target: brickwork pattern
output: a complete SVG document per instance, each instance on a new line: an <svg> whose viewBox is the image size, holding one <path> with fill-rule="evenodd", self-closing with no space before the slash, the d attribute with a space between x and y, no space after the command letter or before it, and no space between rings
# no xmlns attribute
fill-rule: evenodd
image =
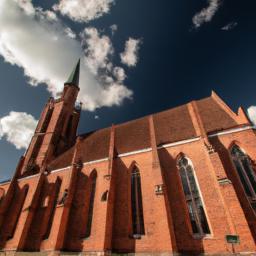
<svg viewBox="0 0 256 256"><path fill-rule="evenodd" d="M235 144L242 148L250 157L256 171L256 135L241 107L237 114L233 113L214 92L210 97L169 110L123 124L114 126L77 137L76 132L80 112L73 107L79 90L77 86L65 85L62 97L56 100L50 99L43 111L34 136L24 157L20 160L13 179L9 182L0 185L0 255L43 255L156 255L255 255L256 247L256 214L249 202L230 156L230 147ZM191 160L203 205L210 230L210 234L200 237L193 235L189 214L177 165L177 161L182 154ZM131 171L136 166L140 173L145 235L134 237L132 226ZM239 235L240 242L232 246L226 240L226 235ZM95 192L92 199L93 177L96 181ZM92 220L88 237L88 224L91 213ZM160 192L155 188L161 188Z"/></svg>

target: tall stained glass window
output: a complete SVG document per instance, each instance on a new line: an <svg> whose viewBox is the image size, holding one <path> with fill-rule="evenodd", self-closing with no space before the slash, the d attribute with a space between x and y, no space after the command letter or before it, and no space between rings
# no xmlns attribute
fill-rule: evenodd
<svg viewBox="0 0 256 256"><path fill-rule="evenodd" d="M234 145L231 149L231 154L233 162L241 182L247 196L254 210L256 210L256 175L255 171L252 166L251 161L248 155L241 150L237 145Z"/></svg>
<svg viewBox="0 0 256 256"><path fill-rule="evenodd" d="M189 215L191 225L193 233L196 234L201 235L210 234L210 231L205 212L199 192L199 189L195 179L195 173L192 166L190 162L187 158L183 156L178 161L179 174L181 178L182 185L184 194L186 199L186 203Z"/></svg>

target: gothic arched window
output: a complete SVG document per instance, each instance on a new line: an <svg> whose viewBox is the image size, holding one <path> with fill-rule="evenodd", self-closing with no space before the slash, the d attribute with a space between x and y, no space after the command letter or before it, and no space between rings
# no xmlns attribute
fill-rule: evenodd
<svg viewBox="0 0 256 256"><path fill-rule="evenodd" d="M233 162L240 179L247 196L254 209L256 210L255 199L256 201L256 175L254 170L251 164L251 161L247 154L242 151L237 145L234 145L231 149L231 154Z"/></svg>
<svg viewBox="0 0 256 256"><path fill-rule="evenodd" d="M140 173L137 167L136 167L132 170L131 177L131 200L132 220L132 225L133 237L137 238L138 237L139 238L140 236L145 234L144 225L143 210L142 199L141 186L141 182Z"/></svg>
<svg viewBox="0 0 256 256"><path fill-rule="evenodd" d="M88 216L86 225L85 236L83 237L87 238L91 235L91 231L93 215L94 202L96 189L96 185L97 173L95 170L91 173L90 178L90 198L89 203Z"/></svg>
<svg viewBox="0 0 256 256"><path fill-rule="evenodd" d="M186 202L193 233L196 234L201 235L210 234L210 231L205 212L199 192L199 190L195 177L195 173L193 169L191 161L187 158L183 156L178 160L179 176L180 174L183 189L186 200Z"/></svg>

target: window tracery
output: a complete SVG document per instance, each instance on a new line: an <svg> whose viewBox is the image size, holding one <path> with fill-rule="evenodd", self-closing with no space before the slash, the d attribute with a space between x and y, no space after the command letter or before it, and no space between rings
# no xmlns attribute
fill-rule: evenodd
<svg viewBox="0 0 256 256"><path fill-rule="evenodd" d="M198 185L195 178L195 174L190 160L183 156L178 161L179 174L181 179L183 190L185 197L191 225L193 234L202 235L210 234L210 231L202 201L199 191Z"/></svg>
<svg viewBox="0 0 256 256"><path fill-rule="evenodd" d="M244 152L236 145L234 145L231 149L231 154L233 162L241 182L243 187L252 207L256 212L256 175L254 170L250 159L248 155Z"/></svg>

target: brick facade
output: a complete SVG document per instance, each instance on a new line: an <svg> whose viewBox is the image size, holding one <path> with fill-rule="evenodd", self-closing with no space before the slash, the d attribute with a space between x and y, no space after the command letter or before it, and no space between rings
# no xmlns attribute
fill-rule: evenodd
<svg viewBox="0 0 256 256"><path fill-rule="evenodd" d="M246 153L256 177L256 139L254 130L242 109L235 113L213 92L210 97L156 114L132 121L82 135L75 136L80 114L80 110L74 106L79 88L71 84L65 84L64 91L60 99L50 99L44 109L35 132L25 156L20 159L14 176L10 182L0 184L0 247L3 255L25 254L25 252L36 252L40 255L57 255L61 252L81 252L85 255L107 255L111 253L128 253L160 255L183 254L207 254L226 255L236 253L247 253L253 256L256 250L256 210L247 195L231 156L230 150L234 144ZM186 196L177 161L183 157L190 160L198 190L195 201L201 199L201 206L192 213L198 214L197 221L206 220L209 230L205 233L194 231L187 203L190 199ZM233 245L227 242L226 235L234 235L239 237L239 243ZM138 234L133 229L143 224L144 231ZM135 167L137 180L131 179ZM134 181L137 185L134 191ZM202 218L202 208L205 216Z"/></svg>

